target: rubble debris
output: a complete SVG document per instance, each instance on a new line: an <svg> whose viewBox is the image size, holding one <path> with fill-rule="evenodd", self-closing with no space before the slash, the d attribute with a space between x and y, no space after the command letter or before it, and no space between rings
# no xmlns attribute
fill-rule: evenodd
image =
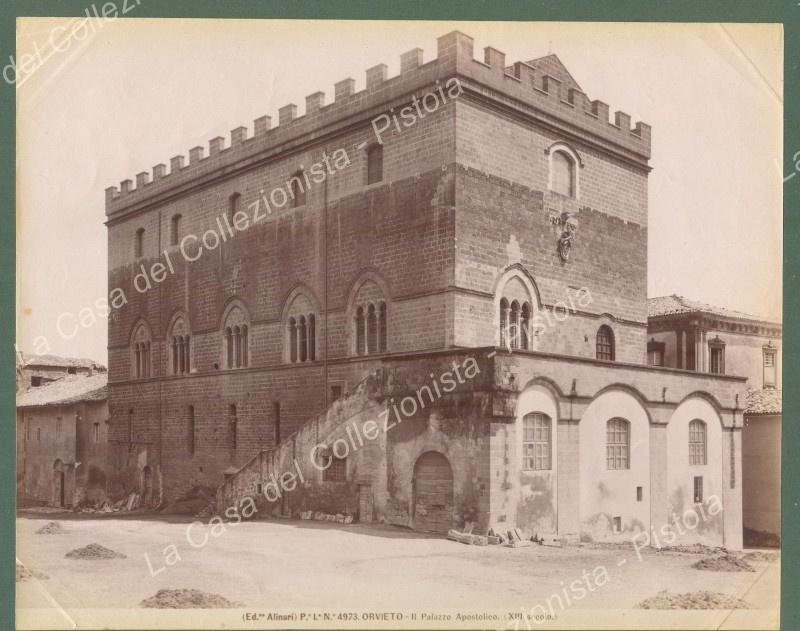
<svg viewBox="0 0 800 631"><path fill-rule="evenodd" d="M755 570L747 561L740 557L732 554L724 554L716 556L707 557L696 562L691 567L701 570L735 572L754 572Z"/></svg>
<svg viewBox="0 0 800 631"><path fill-rule="evenodd" d="M770 563L776 561L780 558L780 554L778 552L762 551L753 551L743 555L743 560L750 562L768 562Z"/></svg>
<svg viewBox="0 0 800 631"><path fill-rule="evenodd" d="M96 560L118 558L126 558L126 555L115 551L96 543L91 543L84 547L75 549L65 554L65 557L70 558L84 560Z"/></svg>
<svg viewBox="0 0 800 631"><path fill-rule="evenodd" d="M749 604L742 600L719 592L701 591L678 594L671 594L666 590L662 590L654 597L649 598L639 603L635 608L644 609L714 609L725 610L750 608Z"/></svg>
<svg viewBox="0 0 800 631"><path fill-rule="evenodd" d="M473 545L484 546L489 545L489 537L481 535L458 531L454 529L449 529L447 537L448 539L469 545Z"/></svg>
<svg viewBox="0 0 800 631"><path fill-rule="evenodd" d="M299 516L301 520L330 521L345 524L352 524L354 519L352 515L345 515L340 513L334 514L327 514L319 511L313 512L315 511L308 511L300 512Z"/></svg>
<svg viewBox="0 0 800 631"><path fill-rule="evenodd" d="M664 546L653 549L658 552L693 554L704 554L708 555L727 554L728 552L725 547L717 546L711 546L701 543L693 543L695 544L684 545Z"/></svg>
<svg viewBox="0 0 800 631"><path fill-rule="evenodd" d="M161 589L153 596L142 601L139 606L147 608L171 608L175 609L198 608L214 609L219 608L235 608L244 607L242 603L231 601L220 595L193 589Z"/></svg>
<svg viewBox="0 0 800 631"><path fill-rule="evenodd" d="M26 568L23 564L17 563L16 566L16 582L23 582L27 580L32 579L44 580L49 578L46 574Z"/></svg>
<svg viewBox="0 0 800 631"><path fill-rule="evenodd" d="M55 521L51 521L46 524L37 530L36 529L36 534L44 534L48 535L53 534L63 534L67 532L67 530L63 528L60 522Z"/></svg>

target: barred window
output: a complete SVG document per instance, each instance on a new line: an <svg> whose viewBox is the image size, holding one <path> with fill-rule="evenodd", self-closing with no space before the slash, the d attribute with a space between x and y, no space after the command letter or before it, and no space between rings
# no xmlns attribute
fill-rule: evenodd
<svg viewBox="0 0 800 631"><path fill-rule="evenodd" d="M596 359L612 361L614 360L614 338L613 333L610 327L606 325L602 325L598 330L596 337Z"/></svg>
<svg viewBox="0 0 800 631"><path fill-rule="evenodd" d="M620 418L614 418L607 421L607 469L611 470L630 469L630 423L624 419Z"/></svg>
<svg viewBox="0 0 800 631"><path fill-rule="evenodd" d="M330 466L324 470L324 474L323 477L324 481L341 482L346 482L346 458L338 458L332 455L331 456Z"/></svg>
<svg viewBox="0 0 800 631"><path fill-rule="evenodd" d="M530 470L551 470L552 436L552 425L551 420L547 415L540 413L526 414L523 420L523 468Z"/></svg>
<svg viewBox="0 0 800 631"><path fill-rule="evenodd" d="M696 418L689 423L689 465L703 465L707 464L707 459L706 438L707 434L706 429L706 423Z"/></svg>

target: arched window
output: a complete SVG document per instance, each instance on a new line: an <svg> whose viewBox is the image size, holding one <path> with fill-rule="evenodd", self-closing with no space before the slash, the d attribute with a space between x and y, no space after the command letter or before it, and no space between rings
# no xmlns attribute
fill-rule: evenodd
<svg viewBox="0 0 800 631"><path fill-rule="evenodd" d="M630 424L627 420L620 418L613 418L607 421L607 469L611 470L626 469L630 469Z"/></svg>
<svg viewBox="0 0 800 631"><path fill-rule="evenodd" d="M606 325L602 325L598 330L596 337L596 359L612 361L615 359L614 338L612 329Z"/></svg>
<svg viewBox="0 0 800 631"><path fill-rule="evenodd" d="M551 190L559 194L570 197L575 197L575 162L572 157L562 150L556 150L552 152L550 165L551 171Z"/></svg>
<svg viewBox="0 0 800 631"><path fill-rule="evenodd" d="M236 213L239 211L241 195L237 191L229 196L228 203L228 209L227 216L230 226L233 226Z"/></svg>
<svg viewBox="0 0 800 631"><path fill-rule="evenodd" d="M228 311L225 318L223 328L223 346L224 364L227 370L249 366L249 353L248 318L242 307L234 304Z"/></svg>
<svg viewBox="0 0 800 631"><path fill-rule="evenodd" d="M307 321L305 317L301 315L298 321L298 345L299 343L298 353L300 362L305 362L309 356L307 352L308 346Z"/></svg>
<svg viewBox="0 0 800 631"><path fill-rule="evenodd" d="M298 346L297 342L298 338L297 324L294 317L290 317L288 325L289 331L290 362L295 363L298 357L297 350L298 352Z"/></svg>
<svg viewBox="0 0 800 631"><path fill-rule="evenodd" d="M707 427L705 422L696 418L689 423L689 465L707 465Z"/></svg>
<svg viewBox="0 0 800 631"><path fill-rule="evenodd" d="M530 348L530 325L531 307L529 303L526 302L522 305L520 323L520 332L519 336L520 344L520 348L527 350Z"/></svg>
<svg viewBox="0 0 800 631"><path fill-rule="evenodd" d="M144 254L144 236L145 232L144 228L138 228L135 234L134 251L135 249L135 257L138 258L142 257Z"/></svg>
<svg viewBox="0 0 800 631"><path fill-rule="evenodd" d="M385 352L387 348L387 308L385 302L380 302L379 309L379 317L378 328L379 330L378 341L379 352Z"/></svg>
<svg viewBox="0 0 800 631"><path fill-rule="evenodd" d="M316 328L315 330L316 320L314 314L310 314L307 321L308 333L308 359L313 362L316 358Z"/></svg>
<svg viewBox="0 0 800 631"><path fill-rule="evenodd" d="M303 171L296 171L291 177L289 181L290 192L292 199L292 203L293 207L299 207L306 204L306 192L304 184L304 176Z"/></svg>
<svg viewBox="0 0 800 631"><path fill-rule="evenodd" d="M170 240L170 244L173 246L178 245L180 238L180 231L182 214L176 214L171 217Z"/></svg>
<svg viewBox="0 0 800 631"><path fill-rule="evenodd" d="M356 311L355 325L356 327L356 353L363 356L366 352L366 321L363 307L359 306Z"/></svg>
<svg viewBox="0 0 800 631"><path fill-rule="evenodd" d="M373 353L377 351L377 318L374 304L370 303L367 308L367 353Z"/></svg>
<svg viewBox="0 0 800 631"><path fill-rule="evenodd" d="M509 307L508 300L503 297L500 301L500 311L499 315L500 319L500 346L503 347L507 346L508 334L508 329Z"/></svg>
<svg viewBox="0 0 800 631"><path fill-rule="evenodd" d="M383 177L383 146L379 144L375 144L368 149L367 154L367 184L371 184L382 181Z"/></svg>
<svg viewBox="0 0 800 631"><path fill-rule="evenodd" d="M541 413L530 413L523 416L523 469L536 470L550 470L552 466L552 423L550 417Z"/></svg>
<svg viewBox="0 0 800 631"><path fill-rule="evenodd" d="M515 349L519 348L520 332L520 309L519 304L516 300L512 300L510 308L509 335L510 339L510 345L511 349Z"/></svg>
<svg viewBox="0 0 800 631"><path fill-rule="evenodd" d="M132 337L131 372L134 378L139 379L148 378L152 375L151 348L151 338L149 329L144 323L140 323L136 328Z"/></svg>
<svg viewBox="0 0 800 631"><path fill-rule="evenodd" d="M183 316L177 316L171 326L168 338L170 351L169 358L169 372L174 375L181 374L188 374L191 370L191 363L190 340L189 328Z"/></svg>

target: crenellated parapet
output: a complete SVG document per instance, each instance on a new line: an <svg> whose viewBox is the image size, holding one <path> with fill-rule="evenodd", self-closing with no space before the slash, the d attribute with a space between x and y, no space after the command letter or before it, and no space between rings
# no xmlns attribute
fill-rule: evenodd
<svg viewBox="0 0 800 631"><path fill-rule="evenodd" d="M106 189L106 214L112 216L121 211L145 206L163 193L178 193L193 186L197 179L250 167L300 147L310 141L318 141L341 127L362 121L368 125L371 119L440 87L455 76L468 96L487 99L518 110L567 135L582 138L645 166L650 156L650 126L639 121L632 128L630 115L617 110L611 120L609 106L602 101L589 99L582 91L565 85L557 78L525 62L517 62L507 67L504 53L492 47L485 47L483 60L474 59L472 37L455 31L438 38L437 58L424 63L423 50L416 48L400 55L400 74L389 79L385 63L366 69L365 89L355 92L355 79L347 78L335 83L332 102L326 104L324 91L306 96L304 114L299 116L297 104L291 103L278 109L277 125L273 126L271 117L265 115L254 120L251 128L240 126L232 129L228 139L216 137L209 140L208 147L196 146L188 151L188 160L182 155L171 158L168 169L163 163L137 174L134 182L128 179Z"/></svg>

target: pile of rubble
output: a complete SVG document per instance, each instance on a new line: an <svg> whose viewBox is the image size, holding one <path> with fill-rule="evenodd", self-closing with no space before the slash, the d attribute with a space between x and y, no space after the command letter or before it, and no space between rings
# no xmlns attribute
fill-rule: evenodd
<svg viewBox="0 0 800 631"><path fill-rule="evenodd" d="M518 528L508 530L505 534L498 532L491 528L487 531L487 535L473 534L473 525L468 525L464 531L449 529L447 539L470 545L486 546L491 545L502 545L517 548L529 546L533 544L563 547L563 540L553 536L545 536L541 537L537 534L528 537Z"/></svg>
<svg viewBox="0 0 800 631"><path fill-rule="evenodd" d="M349 524L353 523L353 515L345 515L340 513L334 514L329 514L318 511L306 511L300 513L300 519L305 520L324 521L328 521L345 524Z"/></svg>
<svg viewBox="0 0 800 631"><path fill-rule="evenodd" d="M131 511L141 507L141 493L132 492L117 501L112 503L107 500L98 502L92 506L85 506L77 510L81 513L108 513L124 511Z"/></svg>

